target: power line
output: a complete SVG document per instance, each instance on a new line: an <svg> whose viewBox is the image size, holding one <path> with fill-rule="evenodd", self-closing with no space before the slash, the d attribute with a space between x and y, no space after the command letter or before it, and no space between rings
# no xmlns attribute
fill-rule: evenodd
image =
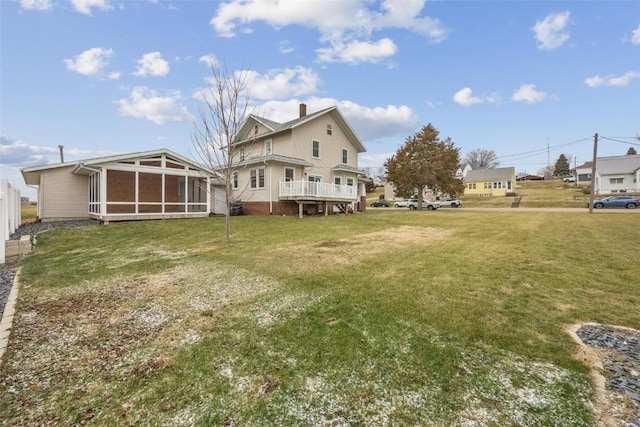
<svg viewBox="0 0 640 427"><path fill-rule="evenodd" d="M566 143L554 146L521 153L512 154L510 155L500 156L496 159L501 160L506 158L515 157L519 157L516 161L527 157L520 157L521 156L525 156L530 157L527 155L532 154L530 155L539 154L551 150L556 151L554 150L582 142L587 141L591 139L591 137L587 138L582 138L582 139Z"/></svg>
<svg viewBox="0 0 640 427"><path fill-rule="evenodd" d="M640 146L640 143L635 143L624 141L619 140L619 139L600 136L601 139L605 139L621 143L631 145ZM630 138L628 137L616 137L619 138ZM632 138L636 139L636 137L634 137Z"/></svg>

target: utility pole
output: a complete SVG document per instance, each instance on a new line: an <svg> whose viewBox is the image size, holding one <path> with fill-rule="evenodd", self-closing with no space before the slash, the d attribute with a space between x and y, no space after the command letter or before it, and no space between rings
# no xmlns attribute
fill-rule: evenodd
<svg viewBox="0 0 640 427"><path fill-rule="evenodd" d="M591 188L589 202L589 213L592 213L593 209L593 205L595 186L595 175L596 167L597 151L598 133L595 133L594 138L593 158L592 165L591 184Z"/></svg>

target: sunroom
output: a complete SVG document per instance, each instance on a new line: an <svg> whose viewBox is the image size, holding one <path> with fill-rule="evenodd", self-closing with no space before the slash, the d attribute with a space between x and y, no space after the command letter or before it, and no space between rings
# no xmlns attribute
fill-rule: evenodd
<svg viewBox="0 0 640 427"><path fill-rule="evenodd" d="M218 184L214 174L190 160L168 150L156 150L146 152L104 157L22 170L28 184L31 179L39 188L39 217L46 220L88 217L107 222L113 221L205 217L212 211L213 196L212 185Z"/></svg>

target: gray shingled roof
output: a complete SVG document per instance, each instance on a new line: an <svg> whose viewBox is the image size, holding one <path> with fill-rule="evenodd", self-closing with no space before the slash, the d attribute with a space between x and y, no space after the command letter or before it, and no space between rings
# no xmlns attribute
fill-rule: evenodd
<svg viewBox="0 0 640 427"><path fill-rule="evenodd" d="M465 182L477 182L500 181L508 181L512 179L515 175L515 167L504 167L506 168L482 169L475 169L468 171L468 172L465 178Z"/></svg>
<svg viewBox="0 0 640 427"><path fill-rule="evenodd" d="M596 167L600 175L625 174L633 173L639 169L640 169L640 155L624 155L626 156L603 157L597 159Z"/></svg>

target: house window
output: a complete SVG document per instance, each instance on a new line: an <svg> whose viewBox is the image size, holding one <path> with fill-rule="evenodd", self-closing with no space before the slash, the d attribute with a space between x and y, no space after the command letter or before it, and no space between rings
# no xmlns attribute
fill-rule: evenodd
<svg viewBox="0 0 640 427"><path fill-rule="evenodd" d="M623 184L624 178L610 178L610 184Z"/></svg>
<svg viewBox="0 0 640 427"><path fill-rule="evenodd" d="M354 179L352 178L347 178L347 182L346 185L349 186L353 186L354 184Z"/></svg>
<svg viewBox="0 0 640 427"><path fill-rule="evenodd" d="M265 155L271 155L272 153L272 140L266 140L265 143Z"/></svg>
<svg viewBox="0 0 640 427"><path fill-rule="evenodd" d="M469 182L468 187L470 190L475 190L476 188L476 183L470 183ZM487 185L487 184L486 182L485 185L485 189Z"/></svg>
<svg viewBox="0 0 640 427"><path fill-rule="evenodd" d="M483 188L486 189L491 189L492 187L492 183L488 182L485 182ZM475 188L475 183L473 188L474 190Z"/></svg>
<svg viewBox="0 0 640 427"><path fill-rule="evenodd" d="M259 126L256 124L254 127L254 135L257 135L259 131Z"/></svg>
<svg viewBox="0 0 640 427"><path fill-rule="evenodd" d="M312 157L315 158L320 158L320 141L314 140L312 142Z"/></svg>
<svg viewBox="0 0 640 427"><path fill-rule="evenodd" d="M339 186L340 184L341 186L341 177L334 177L334 184Z"/></svg>
<svg viewBox="0 0 640 427"><path fill-rule="evenodd" d="M290 182L294 180L294 169L292 168L286 168L284 169L285 177L285 182Z"/></svg>
<svg viewBox="0 0 640 427"><path fill-rule="evenodd" d="M327 124L327 128L326 129L327 135L332 135L332 126L331 124Z"/></svg>
<svg viewBox="0 0 640 427"><path fill-rule="evenodd" d="M240 148L240 160L241 162L245 160L245 148L243 147L244 148Z"/></svg>
<svg viewBox="0 0 640 427"><path fill-rule="evenodd" d="M232 183L233 189L237 189L239 185L239 181L238 172L233 172L233 173Z"/></svg>
<svg viewBox="0 0 640 427"><path fill-rule="evenodd" d="M265 169L263 168L259 168L255 169L252 169L250 173L251 180L250 181L250 187L253 189L260 188L264 188L265 186Z"/></svg>
<svg viewBox="0 0 640 427"><path fill-rule="evenodd" d="M343 149L342 152L342 162L343 164L347 164L348 162L348 151L347 149Z"/></svg>

